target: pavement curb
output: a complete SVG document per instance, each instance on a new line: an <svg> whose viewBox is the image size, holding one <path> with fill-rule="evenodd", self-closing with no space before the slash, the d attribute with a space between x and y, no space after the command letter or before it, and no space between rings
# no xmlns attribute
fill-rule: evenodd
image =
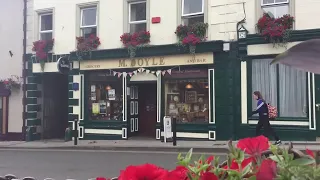
<svg viewBox="0 0 320 180"><path fill-rule="evenodd" d="M224 147L212 147L208 148L198 147L150 147L113 147L93 146L69 146L49 147L22 147L6 146L2 146L0 149L5 150L13 149L20 150L49 150L97 150L118 151L135 151L148 152L152 151L157 152L187 152L192 148L193 148L193 152L214 153L224 153L228 152L228 149Z"/></svg>

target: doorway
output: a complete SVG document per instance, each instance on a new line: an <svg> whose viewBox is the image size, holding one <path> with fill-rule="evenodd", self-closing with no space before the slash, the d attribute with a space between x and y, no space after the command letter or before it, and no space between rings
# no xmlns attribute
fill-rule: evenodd
<svg viewBox="0 0 320 180"><path fill-rule="evenodd" d="M42 79L43 91L43 101L42 106L43 113L42 124L42 139L63 139L64 137L65 130L68 126L68 76L66 75L55 73L50 73L46 74L43 74Z"/></svg>
<svg viewBox="0 0 320 180"><path fill-rule="evenodd" d="M139 130L138 135L144 137L153 137L153 139L156 135L156 131L157 113L157 84L152 82L153 83L147 83L141 84L137 87L139 87L139 98L140 96L139 103L139 110L140 108L139 115Z"/></svg>
<svg viewBox="0 0 320 180"><path fill-rule="evenodd" d="M131 84L130 85L130 95L128 99L128 106L129 112L128 110L130 133L129 137L141 137L154 138L156 135L157 111L157 86L156 82L136 82Z"/></svg>

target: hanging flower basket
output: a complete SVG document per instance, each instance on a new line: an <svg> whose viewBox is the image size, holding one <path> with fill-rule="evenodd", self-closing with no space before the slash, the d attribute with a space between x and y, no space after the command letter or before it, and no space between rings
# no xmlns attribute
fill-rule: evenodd
<svg viewBox="0 0 320 180"><path fill-rule="evenodd" d="M148 31L139 31L141 32L136 32L132 34L128 33L124 33L124 34L120 36L120 40L123 44L124 47L128 49L128 53L130 57L131 58L135 57L137 49L141 48L145 46L149 43L150 43L150 32Z"/></svg>
<svg viewBox="0 0 320 180"><path fill-rule="evenodd" d="M54 43L54 39L50 40L41 40L33 42L33 46L32 51L36 52L36 57L37 61L39 61L41 68L42 71L44 71L45 64L48 57L48 53L53 49Z"/></svg>
<svg viewBox="0 0 320 180"><path fill-rule="evenodd" d="M101 44L99 37L98 37L94 35L90 35L90 36L86 38L84 37L76 37L77 42L77 46L76 55L77 55L79 59L81 59L86 56L90 56L91 58L91 53L92 51L97 49Z"/></svg>
<svg viewBox="0 0 320 180"><path fill-rule="evenodd" d="M195 53L197 44L198 44L206 40L206 33L208 26L208 24L199 22L200 23L196 23L190 26L183 25L179 25L176 29L176 31L175 33L178 39L178 46L188 47L189 48L189 52L194 55Z"/></svg>
<svg viewBox="0 0 320 180"><path fill-rule="evenodd" d="M11 91L11 90L16 89L20 89L21 85L20 82L21 82L19 77L14 75L12 76L10 77L12 78L0 79L0 83L4 85L5 88Z"/></svg>
<svg viewBox="0 0 320 180"><path fill-rule="evenodd" d="M293 26L294 21L294 17L293 17L289 15L285 15L279 18L273 18L271 14L265 13L258 21L256 25L258 31L268 42L272 43L274 47L278 46L282 47L286 47L286 44L289 42L290 38L290 33Z"/></svg>

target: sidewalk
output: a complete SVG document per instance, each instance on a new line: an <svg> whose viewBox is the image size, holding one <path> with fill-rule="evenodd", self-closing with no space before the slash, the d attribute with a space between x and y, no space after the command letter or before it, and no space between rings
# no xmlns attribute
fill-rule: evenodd
<svg viewBox="0 0 320 180"><path fill-rule="evenodd" d="M60 141L45 141L23 142L13 142L9 141L5 142L0 142L0 149L42 149L73 150L102 150L125 151L150 151L173 152L187 152L191 147L196 152L200 152L209 153L207 152L223 153L227 152L228 146L226 141L177 141L177 146L173 146L172 142L164 143L159 141L151 140L102 140L96 141L83 140L79 141L77 146L73 146L73 141L68 142ZM293 141L293 148L300 150L304 150L307 148L311 150L320 150L320 141L314 141L311 142L307 141L301 141L297 142ZM289 142L285 141L282 146L288 146ZM235 140L234 144L238 143Z"/></svg>

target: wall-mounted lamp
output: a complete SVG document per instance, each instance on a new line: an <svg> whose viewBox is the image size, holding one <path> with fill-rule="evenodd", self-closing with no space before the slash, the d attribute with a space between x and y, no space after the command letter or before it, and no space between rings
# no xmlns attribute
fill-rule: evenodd
<svg viewBox="0 0 320 180"><path fill-rule="evenodd" d="M107 90L111 90L113 88L109 85L107 85L105 89Z"/></svg>
<svg viewBox="0 0 320 180"><path fill-rule="evenodd" d="M187 84L185 88L188 89L192 89L193 88L192 84L188 83L190 84Z"/></svg>

